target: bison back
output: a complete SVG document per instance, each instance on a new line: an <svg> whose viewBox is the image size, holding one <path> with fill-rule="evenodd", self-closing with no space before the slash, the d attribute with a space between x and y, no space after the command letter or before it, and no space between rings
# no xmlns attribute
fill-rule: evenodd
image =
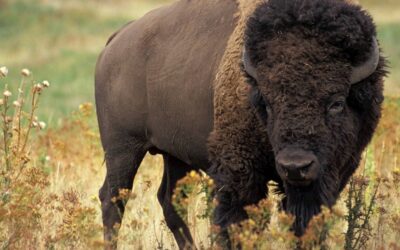
<svg viewBox="0 0 400 250"><path fill-rule="evenodd" d="M96 102L100 127L103 138L115 131L126 131L131 135L144 140L148 145L170 154L188 163L203 166L208 163L207 158L206 142L213 125L213 82L229 37L235 25L236 2L232 0L182 0L173 4L150 12L140 19L127 25L113 35L98 60L96 71Z"/></svg>

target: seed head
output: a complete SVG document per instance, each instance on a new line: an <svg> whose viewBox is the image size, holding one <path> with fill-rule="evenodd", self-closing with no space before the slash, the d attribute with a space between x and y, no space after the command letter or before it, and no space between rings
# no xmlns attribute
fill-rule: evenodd
<svg viewBox="0 0 400 250"><path fill-rule="evenodd" d="M35 91L40 92L42 91L43 87L44 86L40 83L36 84L34 87Z"/></svg>
<svg viewBox="0 0 400 250"><path fill-rule="evenodd" d="M46 123L42 121L41 121L37 124L39 124L39 128L41 129L45 129L46 127Z"/></svg>
<svg viewBox="0 0 400 250"><path fill-rule="evenodd" d="M1 66L3 67L0 67L0 77L6 77L8 74L8 70L5 66Z"/></svg>
<svg viewBox="0 0 400 250"><path fill-rule="evenodd" d="M31 74L31 72L27 69L26 68L21 70L21 74L26 77L29 77Z"/></svg>
<svg viewBox="0 0 400 250"><path fill-rule="evenodd" d="M13 103L14 107L21 107L21 103L18 101L14 101Z"/></svg>
<svg viewBox="0 0 400 250"><path fill-rule="evenodd" d="M42 82L42 85L46 88L48 88L50 85L50 83L46 80Z"/></svg>
<svg viewBox="0 0 400 250"><path fill-rule="evenodd" d="M3 94L5 97L9 97L13 94L8 90L7 90L3 92Z"/></svg>

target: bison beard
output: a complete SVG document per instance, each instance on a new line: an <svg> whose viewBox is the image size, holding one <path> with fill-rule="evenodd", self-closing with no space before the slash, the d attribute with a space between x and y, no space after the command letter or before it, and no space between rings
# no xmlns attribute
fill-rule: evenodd
<svg viewBox="0 0 400 250"><path fill-rule="evenodd" d="M338 187L337 183L338 176L334 176L331 174L324 176L307 188L300 188L285 184L286 198L283 205L285 210L289 213L295 216L295 221L293 227L296 236L300 236L304 233L307 226L312 217L320 212L322 205L330 207L335 203L338 195Z"/></svg>

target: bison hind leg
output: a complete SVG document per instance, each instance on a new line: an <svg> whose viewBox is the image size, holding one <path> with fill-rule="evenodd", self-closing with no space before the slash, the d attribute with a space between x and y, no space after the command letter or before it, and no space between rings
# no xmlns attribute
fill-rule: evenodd
<svg viewBox="0 0 400 250"><path fill-rule="evenodd" d="M105 159L107 170L105 181L99 192L99 197L101 202L104 231L104 238L106 245L106 249L117 249L117 243L118 231L120 227L125 209L126 204L133 185L134 178L141 163L146 153L146 150L143 143L131 138L127 141L128 136L123 140L115 141L112 143L109 141L103 145L105 150ZM125 141L125 143L121 143L121 141Z"/></svg>
<svg viewBox="0 0 400 250"><path fill-rule="evenodd" d="M165 219L167 225L172 232L177 243L180 249L190 249L195 248L192 236L188 227L181 217L177 213L172 203L172 199L173 191L176 186L177 181L184 177L189 171L193 169L192 167L174 157L167 154L163 154L164 162L164 172L161 184L159 188L157 196L160 204L162 206L163 212Z"/></svg>

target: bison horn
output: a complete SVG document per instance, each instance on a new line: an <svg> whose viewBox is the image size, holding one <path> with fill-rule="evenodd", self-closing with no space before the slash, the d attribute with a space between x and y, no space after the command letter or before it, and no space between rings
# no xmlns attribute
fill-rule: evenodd
<svg viewBox="0 0 400 250"><path fill-rule="evenodd" d="M242 58L242 62L244 67L244 69L247 73L249 75L255 79L257 79L257 73L256 69L252 64L250 61L250 59L247 52L246 47L244 47L243 52Z"/></svg>
<svg viewBox="0 0 400 250"><path fill-rule="evenodd" d="M376 37L373 37L371 53L368 60L364 63L358 66L352 68L352 73L350 77L350 83L353 84L357 83L365 79L371 75L376 69L378 65L380 57L380 55L378 43Z"/></svg>

